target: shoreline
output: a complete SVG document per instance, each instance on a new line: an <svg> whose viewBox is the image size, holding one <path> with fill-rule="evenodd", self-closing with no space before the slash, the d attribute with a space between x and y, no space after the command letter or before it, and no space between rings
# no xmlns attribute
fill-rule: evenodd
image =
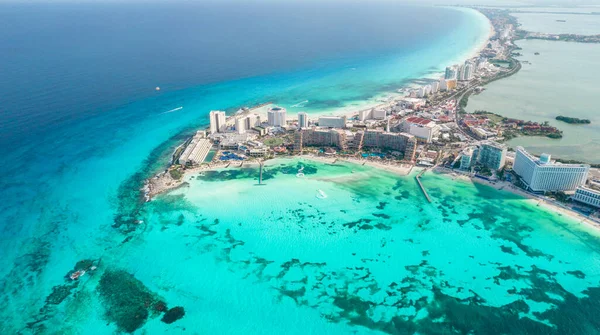
<svg viewBox="0 0 600 335"><path fill-rule="evenodd" d="M405 91L412 89L421 85L414 82L421 80L436 80L444 75L444 67L449 65L458 64L480 55L496 32L492 23L486 16L477 9L452 6L443 6L449 8L467 13L472 13L472 15L479 17L487 22L487 34L482 42L475 45L469 50L447 61L445 65L438 65L442 67L439 72L431 73L409 81L394 89L394 91L384 92L371 98L373 100L365 100L364 105L351 107L353 106L342 107L339 110L318 114L323 112L306 113L311 117L317 117L321 115L325 115L346 116L350 117L365 110L384 107L394 104L405 98ZM266 116L266 110L264 115Z"/></svg>
<svg viewBox="0 0 600 335"><path fill-rule="evenodd" d="M524 191L506 182L492 182L466 175L456 171L436 166L432 171L437 174L442 175L457 182L475 183L493 188L497 191L504 191L520 197L531 204L544 210L570 219L575 222L585 225L600 234L600 222L549 200ZM147 195L147 201L151 201L155 197L186 185L189 178L195 174L207 171L213 171L226 169L257 168L261 164L258 160L238 163L215 163L185 170L182 177L178 180L173 180L167 171L161 173L150 179L146 185ZM296 156L289 156L277 157L266 161L267 167L270 162L300 160L307 160L323 164L335 164L339 162L349 164L364 166L394 174L400 177L408 177L416 169L422 169L409 164L386 164L370 160L347 157L342 158L334 157L326 157L311 155L300 155Z"/></svg>
<svg viewBox="0 0 600 335"><path fill-rule="evenodd" d="M239 163L222 162L207 164L184 170L180 179L173 179L168 170L162 172L155 175L151 178L147 179L142 189L146 202L150 201L155 197L159 195L176 189L186 184L188 179L193 175L208 171L214 171L226 169L257 168L261 163L256 160L251 161L243 161ZM350 157L334 157L330 158L312 155L299 155L295 156L287 156L277 157L264 161L266 167L270 162L295 159L298 160L303 159L324 164L336 164L337 162L346 163L362 166L368 166L372 168L382 170L400 176L408 176L415 167L413 165L404 163L396 164L387 164L365 159L361 159Z"/></svg>
<svg viewBox="0 0 600 335"><path fill-rule="evenodd" d="M493 182L459 173L456 171L437 167L439 168L434 169L434 173L443 175L454 180L476 183L493 188L498 191L505 191L521 197L525 200L536 206L560 216L564 216L580 224L584 224L595 231L595 232L600 234L600 222L586 216L573 210L564 207L556 203L524 191L506 182Z"/></svg>

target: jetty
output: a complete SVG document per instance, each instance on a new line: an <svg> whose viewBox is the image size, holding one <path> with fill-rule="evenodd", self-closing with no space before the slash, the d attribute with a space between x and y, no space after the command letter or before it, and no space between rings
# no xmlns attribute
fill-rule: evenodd
<svg viewBox="0 0 600 335"><path fill-rule="evenodd" d="M420 187L420 188L428 201L428 202L432 203L431 199L423 185L420 179L420 178L427 170L428 169L424 169L415 177L417 182Z"/></svg>
<svg viewBox="0 0 600 335"><path fill-rule="evenodd" d="M263 175L263 169L264 163L263 161L259 161L259 183L256 185L265 185L262 183Z"/></svg>

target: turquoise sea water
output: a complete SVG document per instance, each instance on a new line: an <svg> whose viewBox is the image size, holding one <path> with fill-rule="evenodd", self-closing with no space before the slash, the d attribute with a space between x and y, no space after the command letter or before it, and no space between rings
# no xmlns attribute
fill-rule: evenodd
<svg viewBox="0 0 600 335"><path fill-rule="evenodd" d="M79 333L91 328L105 333L115 328L115 323L106 325L102 313L107 304L95 291L102 272L124 269L170 305L185 306L185 317L170 326L159 321L159 317L150 317L142 326L149 333L259 333L263 334L404 333L438 334L442 333L593 334L598 328L600 259L598 233L574 220L542 210L535 202L484 186L464 181L453 181L451 177L427 173L422 180L434 202L426 202L413 176L401 177L377 169L346 163L331 165L298 159L268 161L264 173L265 185L257 185L257 168L227 169L190 176L185 185L142 206L135 217L144 221L129 238L90 236L86 256L104 257L96 275L85 277L61 305L47 307L39 317L56 321L46 323L66 333ZM113 308L119 312L108 321L129 320L137 316L134 303ZM137 291L121 282L121 277L114 285L121 295L132 295ZM103 243L107 250L93 256L88 251L90 243ZM303 167L304 178L295 175ZM73 265L65 262L65 270Z"/></svg>
<svg viewBox="0 0 600 335"><path fill-rule="evenodd" d="M75 117L66 112L60 123L43 131L31 130L42 114L28 115L17 123L1 124L13 132L2 133L1 222L2 333L111 334L117 329L151 333L376 333L440 333L452 328L465 334L469 329L553 333L542 322L555 325L557 333L582 333L595 326L597 273L596 243L590 232L575 223L543 211L506 193L432 176L423 178L436 202L427 205L410 178L401 178L363 167L337 167L303 162L307 179L296 179L298 163L274 162L266 186L254 186L256 171L210 174L149 203L140 202L138 190L143 179L164 167L172 150L197 127L205 125L208 110L235 108L271 100L286 107L308 99L305 109L313 113L334 111L388 94L410 81L438 71L466 54L487 37L488 22L476 13L437 7L438 14L452 19L451 29L439 30L439 36L427 36L428 43L318 60L309 65L264 75L158 92L143 99L134 99L109 110ZM96 272L84 276L76 286L64 277L82 259L100 260ZM186 314L182 319L167 325L153 312L159 299L170 307L183 306ZM319 189L328 195L326 199L316 198ZM172 113L163 113L181 106L185 108Z"/></svg>

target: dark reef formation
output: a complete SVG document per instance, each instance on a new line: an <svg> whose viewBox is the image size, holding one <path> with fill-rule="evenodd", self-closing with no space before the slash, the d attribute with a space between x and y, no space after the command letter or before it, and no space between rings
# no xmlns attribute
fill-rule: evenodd
<svg viewBox="0 0 600 335"><path fill-rule="evenodd" d="M165 323L170 324L182 318L185 314L184 308L180 306L178 306L168 310L163 316L161 320L161 321Z"/></svg>
<svg viewBox="0 0 600 335"><path fill-rule="evenodd" d="M120 331L131 333L143 326L148 318L157 316L161 313L167 311L163 318L168 320L172 323L182 317L184 313L182 307L178 307L168 310L165 302L152 292L139 280L132 275L122 270L117 270L113 271L107 271L102 275L97 289L105 308L105 316L108 321L115 323Z"/></svg>

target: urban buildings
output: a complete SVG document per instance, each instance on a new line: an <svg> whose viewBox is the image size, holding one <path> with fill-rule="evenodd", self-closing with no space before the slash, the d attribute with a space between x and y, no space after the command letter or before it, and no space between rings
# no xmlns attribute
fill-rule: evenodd
<svg viewBox="0 0 600 335"><path fill-rule="evenodd" d="M547 154L542 154L539 159L531 155L522 147L517 147L513 170L527 186L531 190L535 192L558 191L572 191L585 184L589 172L590 166L585 164L562 164L551 161L551 156Z"/></svg>
<svg viewBox="0 0 600 335"><path fill-rule="evenodd" d="M246 127L246 123L245 118L241 117L240 118L236 118L235 123L235 130L240 134L241 134L245 133L247 129Z"/></svg>
<svg viewBox="0 0 600 335"><path fill-rule="evenodd" d="M295 137L295 146L294 151L297 151L296 146L300 149L304 146L318 146L337 147L342 150L346 150L347 148L346 134L343 130L337 129L325 129L311 128L309 129L304 129L300 131L301 135L299 137ZM302 142L297 145L296 142L298 139Z"/></svg>
<svg viewBox="0 0 600 335"><path fill-rule="evenodd" d="M210 133L213 134L219 132L224 132L226 129L226 119L225 112L223 111L212 111L209 113L210 129Z"/></svg>
<svg viewBox="0 0 600 335"><path fill-rule="evenodd" d="M458 66L454 65L454 66L447 67L445 73L445 78L446 80L450 80L457 79L458 73Z"/></svg>
<svg viewBox="0 0 600 335"><path fill-rule="evenodd" d="M303 132L300 130L294 133L294 139L293 152L297 154L297 153L301 153L303 150Z"/></svg>
<svg viewBox="0 0 600 335"><path fill-rule="evenodd" d="M459 80L466 81L471 80L473 77L475 71L475 67L473 64L469 62L465 62L465 64L460 67Z"/></svg>
<svg viewBox="0 0 600 335"><path fill-rule="evenodd" d="M482 165L488 168L496 171L500 170L504 167L506 159L507 150L507 146L494 142L489 141L482 144L479 150L477 161Z"/></svg>
<svg viewBox="0 0 600 335"><path fill-rule="evenodd" d="M299 112L298 115L298 127L301 128L307 128L309 123L308 122L308 117L307 113L303 112Z"/></svg>
<svg viewBox="0 0 600 335"><path fill-rule="evenodd" d="M433 94L437 93L440 89L440 84L437 80L436 82L434 82L430 84L431 88L431 93Z"/></svg>
<svg viewBox="0 0 600 335"><path fill-rule="evenodd" d="M243 134L247 131L254 128L255 127L260 125L260 117L256 114L249 114L251 115L237 117L235 120L235 129L238 134Z"/></svg>
<svg viewBox="0 0 600 335"><path fill-rule="evenodd" d="M577 188L575 194L570 198L573 200L595 207L600 208L600 191L585 187L586 186L581 186Z"/></svg>
<svg viewBox="0 0 600 335"><path fill-rule="evenodd" d="M297 153L301 152L305 146L337 147L341 150L346 150L350 149L359 150L366 148L395 151L404 154L404 159L414 161L417 147L417 139L412 135L404 133L391 133L380 130L368 130L364 132L359 131L355 133L338 129L308 128L294 134L294 146L293 151Z"/></svg>
<svg viewBox="0 0 600 335"><path fill-rule="evenodd" d="M362 148L373 148L396 151L404 153L404 159L413 161L415 158L417 139L412 135L404 133L395 133L385 132L382 130L368 130L363 133L362 144Z"/></svg>
<svg viewBox="0 0 600 335"><path fill-rule="evenodd" d="M333 128L345 128L346 124L346 116L320 116L318 120L318 123L320 127Z"/></svg>
<svg viewBox="0 0 600 335"><path fill-rule="evenodd" d="M439 132L439 128L436 123L430 120L425 119L418 117L409 117L403 121L401 127L402 131L413 135L423 142L429 143L432 142L433 138L437 136Z"/></svg>
<svg viewBox="0 0 600 335"><path fill-rule="evenodd" d="M460 169L466 171L470 170L473 164L476 160L477 158L476 153L478 152L477 148L472 147L468 147L463 150L460 156Z"/></svg>
<svg viewBox="0 0 600 335"><path fill-rule="evenodd" d="M275 107L270 108L268 112L267 111L268 121L268 125L274 127L282 127L286 125L287 118L286 115L286 109L284 108L275 106Z"/></svg>
<svg viewBox="0 0 600 335"><path fill-rule="evenodd" d="M467 81L472 79L477 70L478 66L471 60L467 60L464 64L451 66L446 68L444 80L454 80Z"/></svg>
<svg viewBox="0 0 600 335"><path fill-rule="evenodd" d="M379 120L383 120L386 118L387 114L386 110L383 108L374 108L372 111L372 119Z"/></svg>

